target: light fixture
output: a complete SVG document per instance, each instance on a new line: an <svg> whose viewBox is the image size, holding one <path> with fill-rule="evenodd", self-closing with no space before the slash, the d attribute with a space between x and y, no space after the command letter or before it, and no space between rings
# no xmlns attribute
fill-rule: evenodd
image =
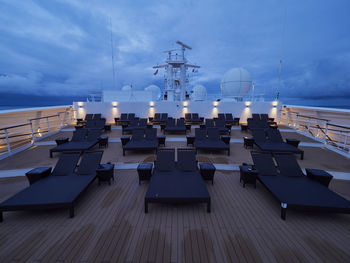
<svg viewBox="0 0 350 263"><path fill-rule="evenodd" d="M273 101L272 104L274 108L276 108L278 104L278 101Z"/></svg>
<svg viewBox="0 0 350 263"><path fill-rule="evenodd" d="M188 104L188 101L184 101L183 103L183 107L186 108L187 108Z"/></svg>
<svg viewBox="0 0 350 263"><path fill-rule="evenodd" d="M153 102L155 101L150 101L149 104L151 108L153 108L155 103Z"/></svg>
<svg viewBox="0 0 350 263"><path fill-rule="evenodd" d="M218 101L214 101L213 104L214 107L216 108L218 106L219 102Z"/></svg>
<svg viewBox="0 0 350 263"><path fill-rule="evenodd" d="M83 106L81 105L79 105L79 108L83 108Z"/></svg>
<svg viewBox="0 0 350 263"><path fill-rule="evenodd" d="M113 108L117 108L117 105L113 105Z"/></svg>
<svg viewBox="0 0 350 263"><path fill-rule="evenodd" d="M251 103L251 101L245 101L245 105L246 107L250 107Z"/></svg>

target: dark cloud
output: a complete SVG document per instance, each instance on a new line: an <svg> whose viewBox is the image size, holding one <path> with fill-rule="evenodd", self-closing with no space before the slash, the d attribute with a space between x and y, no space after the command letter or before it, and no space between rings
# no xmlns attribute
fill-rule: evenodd
<svg viewBox="0 0 350 263"><path fill-rule="evenodd" d="M70 0L60 1L25 1L5 0L1 2L0 17L0 93L15 92L22 94L49 95L71 94L71 96L79 96L105 89L131 84L137 89L141 89L151 84L163 85L163 71L154 77L152 66L164 63L165 55L162 51L176 47L175 41L180 40L192 46L193 50L187 52L188 60L202 66L193 82L206 86L209 93L219 93L220 80L225 72L233 67L244 67L249 71L256 86L256 94L266 93L269 97L274 97L279 86L278 78L279 60L283 60L280 88L281 98L287 100L300 98L307 99L350 98L349 76L350 68L350 36L347 32L350 25L348 17L350 2L345 0L316 2L279 1L275 0L263 1L252 0L244 1L131 1L99 1L95 0L83 1ZM116 75L116 83L113 85L111 54L111 30L113 34Z"/></svg>

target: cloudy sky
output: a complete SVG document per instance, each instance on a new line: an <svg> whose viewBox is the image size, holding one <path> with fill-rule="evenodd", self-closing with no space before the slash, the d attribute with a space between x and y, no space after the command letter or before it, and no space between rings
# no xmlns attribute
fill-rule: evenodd
<svg viewBox="0 0 350 263"><path fill-rule="evenodd" d="M85 97L88 93L97 92L103 89L120 88L124 85L131 84L137 89L142 89L151 84L163 85L163 71L154 77L152 66L163 63L165 57L164 50L176 48L175 42L179 40L191 46L193 50L187 52L187 58L202 67L192 80L205 86L210 93L219 93L220 80L225 72L233 67L243 67L249 71L256 87L256 92L275 96L278 85L278 74L280 58L283 61L280 92L282 101L325 101L331 104L344 104L350 101L350 20L349 16L350 0L325 1L257 0L233 1L229 0L223 1L208 0L194 1L165 1L127 0L123 1L73 0L0 0L0 95L8 102L12 100L11 93L22 97L40 98L44 96L55 101L55 97L64 95L68 98ZM111 32L113 37L116 75L116 81L113 85L112 63Z"/></svg>

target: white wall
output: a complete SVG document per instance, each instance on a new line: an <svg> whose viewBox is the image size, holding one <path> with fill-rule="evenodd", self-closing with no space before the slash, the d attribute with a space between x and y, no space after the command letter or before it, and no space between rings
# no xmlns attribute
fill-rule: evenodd
<svg viewBox="0 0 350 263"><path fill-rule="evenodd" d="M242 122L246 122L246 119L250 117L252 113L267 113L271 117L276 118L279 114L282 103L280 101L277 107L273 107L272 102L251 102L251 106L247 107L245 102L217 102L218 106L214 107L215 102L207 101L169 102L171 101L158 101L154 102L74 102L73 105L75 110L77 111L76 118L84 118L86 113L101 113L107 120L107 122L114 122L114 117L119 117L121 113L134 113L139 117L145 118L154 116L154 113L168 113L169 116L177 118L184 117L185 113L199 113L200 117L210 118L217 117L217 113L232 113L234 117L240 117ZM153 108L149 105L154 103ZM183 105L187 103L187 108ZM112 106L116 104L116 108Z"/></svg>

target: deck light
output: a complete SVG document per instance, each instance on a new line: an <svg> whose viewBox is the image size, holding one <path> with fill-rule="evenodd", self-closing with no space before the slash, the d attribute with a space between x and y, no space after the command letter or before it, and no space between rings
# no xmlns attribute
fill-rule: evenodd
<svg viewBox="0 0 350 263"><path fill-rule="evenodd" d="M150 105L151 108L153 108L155 104L154 101L150 101L149 105Z"/></svg>
<svg viewBox="0 0 350 263"><path fill-rule="evenodd" d="M219 102L218 101L214 101L213 104L214 107L216 108L218 106Z"/></svg>
<svg viewBox="0 0 350 263"><path fill-rule="evenodd" d="M188 105L188 101L184 101L183 103L183 107L186 108Z"/></svg>
<svg viewBox="0 0 350 263"><path fill-rule="evenodd" d="M251 103L251 101L246 101L245 103L246 107L250 107Z"/></svg>

